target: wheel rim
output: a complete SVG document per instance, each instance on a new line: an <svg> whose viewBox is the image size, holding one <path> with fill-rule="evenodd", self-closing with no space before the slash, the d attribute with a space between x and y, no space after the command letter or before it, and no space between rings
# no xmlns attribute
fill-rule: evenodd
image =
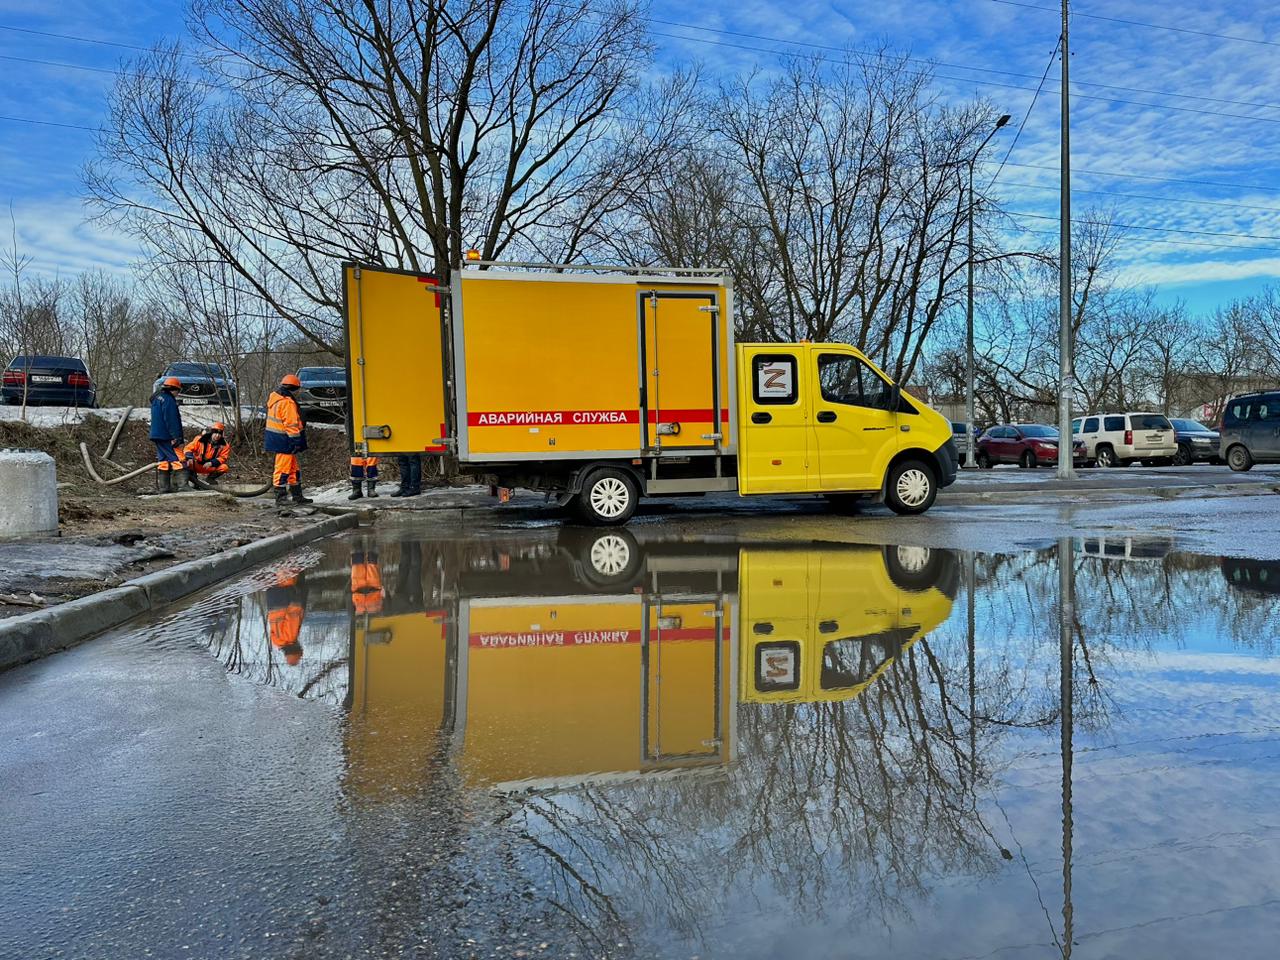
<svg viewBox="0 0 1280 960"><path fill-rule="evenodd" d="M1112 454L1110 450L1106 449L1097 452L1097 459L1099 463L1105 466L1110 466L1112 462Z"/></svg>
<svg viewBox="0 0 1280 960"><path fill-rule="evenodd" d="M922 505L928 498L930 487L930 480L923 470L916 468L910 468L903 471L899 477L896 486L896 492L900 501L910 507L917 507Z"/></svg>
<svg viewBox="0 0 1280 960"><path fill-rule="evenodd" d="M622 480L615 477L604 477L592 485L589 496L591 507L598 515L610 519L616 518L624 513L630 503L630 491Z"/></svg>
<svg viewBox="0 0 1280 960"><path fill-rule="evenodd" d="M932 554L929 547L908 547L898 546L896 550L897 559L900 566L905 573L917 574L923 572L927 567Z"/></svg>
<svg viewBox="0 0 1280 960"><path fill-rule="evenodd" d="M628 567L631 557L630 546L622 536L608 535L598 539L591 545L590 560L593 568L597 573L607 576L617 576Z"/></svg>
<svg viewBox="0 0 1280 960"><path fill-rule="evenodd" d="M1239 467L1244 465L1246 461L1245 455L1243 450L1239 448L1235 448L1230 452L1229 461L1232 466Z"/></svg>

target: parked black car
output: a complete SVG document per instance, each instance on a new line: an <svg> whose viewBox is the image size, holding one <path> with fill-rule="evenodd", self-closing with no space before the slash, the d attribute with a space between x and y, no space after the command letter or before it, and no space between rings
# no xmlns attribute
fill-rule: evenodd
<svg viewBox="0 0 1280 960"><path fill-rule="evenodd" d="M3 373L1 391L5 404L20 405L25 395L27 405L62 405L93 408L97 406L96 389L83 360L73 357L46 355L18 355L8 364Z"/></svg>
<svg viewBox="0 0 1280 960"><path fill-rule="evenodd" d="M339 421L344 419L348 393L346 369L338 366L302 367L296 373L302 385L297 394L297 399L304 416L312 420L328 419Z"/></svg>
<svg viewBox="0 0 1280 960"><path fill-rule="evenodd" d="M1219 433L1194 420L1171 418L1178 446L1178 450L1173 459L1174 464L1180 466L1189 465L1197 461L1219 462Z"/></svg>
<svg viewBox="0 0 1280 960"><path fill-rule="evenodd" d="M228 370L221 364L196 361L178 361L170 363L156 379L153 385L153 392L159 390L164 379L171 376L180 379L182 386L176 398L180 405L219 405L236 408L238 401L238 387Z"/></svg>
<svg viewBox="0 0 1280 960"><path fill-rule="evenodd" d="M1219 444L1219 454L1234 471L1247 471L1256 463L1280 463L1280 392L1266 392L1238 396L1229 401L1224 412Z"/></svg>

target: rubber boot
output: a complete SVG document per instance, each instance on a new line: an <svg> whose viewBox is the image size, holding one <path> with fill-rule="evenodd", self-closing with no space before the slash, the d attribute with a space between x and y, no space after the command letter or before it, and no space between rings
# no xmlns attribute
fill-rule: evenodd
<svg viewBox="0 0 1280 960"><path fill-rule="evenodd" d="M204 478L205 485L209 487L214 487L218 485L218 474L214 473L211 473Z"/></svg>
<svg viewBox="0 0 1280 960"><path fill-rule="evenodd" d="M274 487L275 499L275 503L277 507L283 507L287 505L289 493L288 488L281 486Z"/></svg>
<svg viewBox="0 0 1280 960"><path fill-rule="evenodd" d="M190 468L184 468L185 480L185 485L190 487L193 489L198 489L196 479L195 471Z"/></svg>
<svg viewBox="0 0 1280 960"><path fill-rule="evenodd" d="M303 490L300 484L289 486L289 490L293 503L301 505L305 505L315 503L312 499L306 498L303 494Z"/></svg>
<svg viewBox="0 0 1280 960"><path fill-rule="evenodd" d="M366 492L368 498L377 498L376 488L377 482L375 479L370 479L366 481Z"/></svg>
<svg viewBox="0 0 1280 960"><path fill-rule="evenodd" d="M362 485L360 480L352 480L351 483L352 491L348 496L347 500L352 501L363 498Z"/></svg>
<svg viewBox="0 0 1280 960"><path fill-rule="evenodd" d="M172 480L172 471L168 470L160 470L159 487L159 494L170 494L175 492Z"/></svg>

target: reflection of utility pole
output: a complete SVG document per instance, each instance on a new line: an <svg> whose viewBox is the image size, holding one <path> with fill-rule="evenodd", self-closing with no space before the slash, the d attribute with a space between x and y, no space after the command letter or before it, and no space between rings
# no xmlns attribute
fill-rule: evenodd
<svg viewBox="0 0 1280 960"><path fill-rule="evenodd" d="M976 783L976 661L975 616L976 561L974 551L965 551L965 559L967 590L967 636L968 670L970 761L971 787Z"/></svg>
<svg viewBox="0 0 1280 960"><path fill-rule="evenodd" d="M1063 927L1062 952L1064 959L1071 956L1073 931L1072 878L1072 844L1073 822L1072 799L1073 721L1074 600L1074 568L1071 538L1063 538L1058 541L1059 582L1060 697L1061 755L1062 779Z"/></svg>

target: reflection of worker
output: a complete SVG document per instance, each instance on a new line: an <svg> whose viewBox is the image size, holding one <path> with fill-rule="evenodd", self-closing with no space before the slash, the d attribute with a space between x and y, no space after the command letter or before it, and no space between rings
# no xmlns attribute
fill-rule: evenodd
<svg viewBox="0 0 1280 960"><path fill-rule="evenodd" d="M275 583L267 589L266 596L269 637L273 647L281 652L288 666L296 666L302 661L303 651L300 641L300 634L305 612L304 602L305 584L302 572L292 568L277 570Z"/></svg>
<svg viewBox="0 0 1280 960"><path fill-rule="evenodd" d="M181 469L181 464L175 447L180 447L183 442L183 429L180 412L175 395L181 388L181 382L175 377L167 377L151 398L151 422L149 436L156 448L157 462L160 483L159 492L163 494L175 492L173 484L173 472Z"/></svg>
<svg viewBox="0 0 1280 960"><path fill-rule="evenodd" d="M225 424L216 421L189 443L182 452L188 485L195 486L195 475L204 476L206 484L215 485L218 477L228 471L228 463L231 450L225 436Z"/></svg>
<svg viewBox="0 0 1280 960"><path fill-rule="evenodd" d="M277 505L284 505L291 494L294 503L309 504L313 501L303 496L297 454L307 448L305 426L295 394L302 384L297 376L290 374L283 377L279 387L270 396L268 403L264 450L275 454L272 482Z"/></svg>
<svg viewBox="0 0 1280 960"><path fill-rule="evenodd" d="M382 611L385 592L383 587L376 549L356 549L351 554L351 595L356 615L373 615Z"/></svg>
<svg viewBox="0 0 1280 960"><path fill-rule="evenodd" d="M348 495L348 500L356 500L362 498L362 482L367 489L367 496L371 498L377 497L376 488L378 473L378 457L353 456L350 461L350 474L352 489L352 493Z"/></svg>

